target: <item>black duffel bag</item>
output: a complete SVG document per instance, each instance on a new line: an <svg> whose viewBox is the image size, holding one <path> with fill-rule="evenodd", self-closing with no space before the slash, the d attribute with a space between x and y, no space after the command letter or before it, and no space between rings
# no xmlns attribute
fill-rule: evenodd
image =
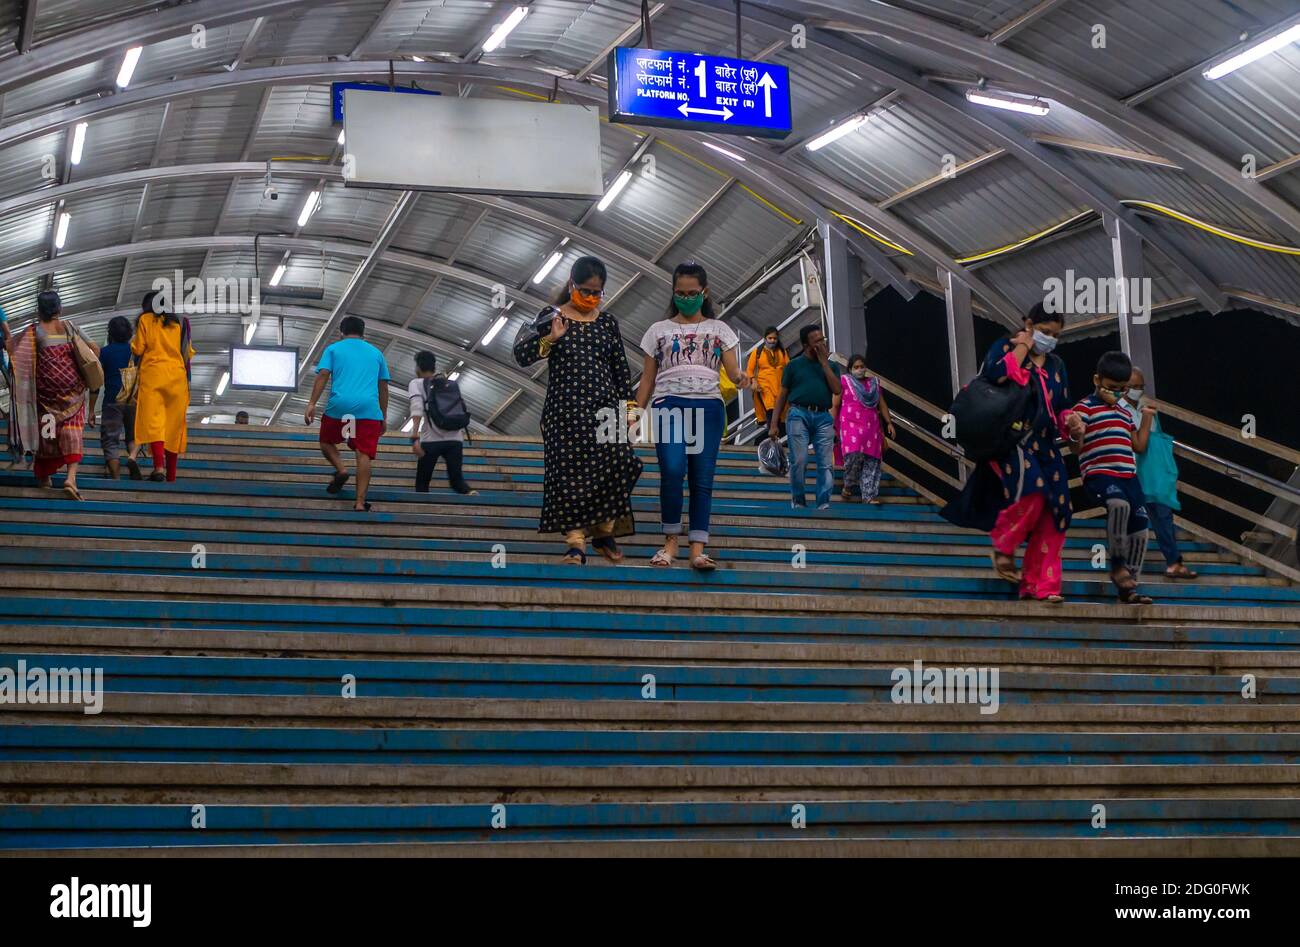
<svg viewBox="0 0 1300 947"><path fill-rule="evenodd" d="M959 391L949 410L955 422L955 439L970 460L977 462L1002 457L1015 446L1023 442L1032 432L1038 397L1036 380L1022 386L1009 380L999 384L989 380L981 373Z"/></svg>

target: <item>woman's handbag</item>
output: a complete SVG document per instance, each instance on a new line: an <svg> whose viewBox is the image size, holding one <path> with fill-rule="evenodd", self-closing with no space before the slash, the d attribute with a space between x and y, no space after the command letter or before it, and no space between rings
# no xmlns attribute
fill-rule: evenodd
<svg viewBox="0 0 1300 947"><path fill-rule="evenodd" d="M100 390L104 384L104 371L96 352L91 345L77 329L69 324L68 329L73 348L73 354L77 369L85 385L92 390Z"/></svg>
<svg viewBox="0 0 1300 947"><path fill-rule="evenodd" d="M116 398L117 404L135 404L138 392L138 377L139 369L137 365L131 364L120 369L121 387Z"/></svg>

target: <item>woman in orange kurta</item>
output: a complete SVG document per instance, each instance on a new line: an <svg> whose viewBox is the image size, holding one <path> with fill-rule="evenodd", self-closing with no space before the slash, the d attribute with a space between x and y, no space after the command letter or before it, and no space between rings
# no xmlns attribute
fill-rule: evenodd
<svg viewBox="0 0 1300 947"><path fill-rule="evenodd" d="M188 321L173 314L154 312L155 292L146 295L131 345L133 354L139 357L139 367L135 430L135 442L150 445L154 466L150 481L175 481L178 456L186 449L186 427L189 392L188 368L195 351L191 347Z"/></svg>
<svg viewBox="0 0 1300 947"><path fill-rule="evenodd" d="M767 428L768 412L775 407L780 392L782 375L790 357L781 342L778 331L775 327L768 327L764 332L764 343L753 350L748 361L747 371L753 380L752 392L754 403L755 418L761 431ZM780 434L784 435L784 416L778 425Z"/></svg>

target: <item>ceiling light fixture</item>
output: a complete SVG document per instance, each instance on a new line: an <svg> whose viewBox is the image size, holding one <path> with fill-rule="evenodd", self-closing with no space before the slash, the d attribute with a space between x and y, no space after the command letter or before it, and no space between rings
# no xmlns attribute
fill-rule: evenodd
<svg viewBox="0 0 1300 947"><path fill-rule="evenodd" d="M1204 71L1203 75L1206 79L1215 80L1227 75L1248 64L1300 40L1300 23L1289 29L1261 42L1242 52Z"/></svg>

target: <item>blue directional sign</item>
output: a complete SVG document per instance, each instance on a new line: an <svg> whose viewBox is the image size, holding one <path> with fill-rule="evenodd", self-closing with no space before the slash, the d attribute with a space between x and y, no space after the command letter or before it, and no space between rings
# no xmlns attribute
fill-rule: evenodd
<svg viewBox="0 0 1300 947"><path fill-rule="evenodd" d="M331 86L332 114L333 123L338 124L343 122L343 108L344 92L348 89L430 95L441 95L438 91L407 87L399 87L378 83L348 82L333 82Z"/></svg>
<svg viewBox="0 0 1300 947"><path fill-rule="evenodd" d="M623 47L617 47L609 55L609 117L612 122L693 129L714 132L784 139L792 130L792 117L789 72L785 66L694 53Z"/></svg>

